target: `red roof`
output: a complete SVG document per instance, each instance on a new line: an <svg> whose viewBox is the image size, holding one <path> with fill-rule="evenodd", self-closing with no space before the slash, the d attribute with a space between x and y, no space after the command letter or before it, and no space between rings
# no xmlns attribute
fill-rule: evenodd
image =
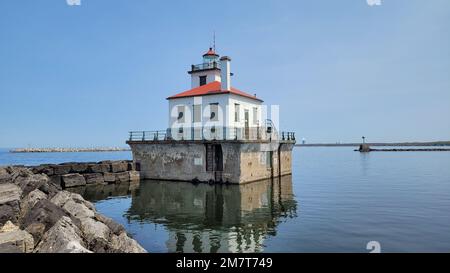
<svg viewBox="0 0 450 273"><path fill-rule="evenodd" d="M214 56L219 56L212 48L208 48L210 49L204 54L202 55L205 56L211 55Z"/></svg>
<svg viewBox="0 0 450 273"><path fill-rule="evenodd" d="M215 81L205 85L197 87L187 91L168 97L167 99L171 99L187 97L202 96L206 95L225 94L233 94L245 97L256 100L262 102L264 102L263 101L255 96L248 94L233 87L231 87L231 90L221 90L221 84L219 81Z"/></svg>

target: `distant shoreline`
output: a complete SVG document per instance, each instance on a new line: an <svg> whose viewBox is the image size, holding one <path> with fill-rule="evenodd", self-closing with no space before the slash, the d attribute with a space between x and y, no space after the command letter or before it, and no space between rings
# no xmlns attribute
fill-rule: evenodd
<svg viewBox="0 0 450 273"><path fill-rule="evenodd" d="M50 153L71 152L109 152L124 151L128 151L132 150L130 148L126 148L112 147L103 148L99 147L101 148L21 148L13 149L8 152L13 153Z"/></svg>
<svg viewBox="0 0 450 273"><path fill-rule="evenodd" d="M372 146L450 146L450 141L437 141L433 142L408 142L386 143L366 143L367 145ZM361 143L313 143L311 144L297 144L294 146L309 147L353 147L361 145Z"/></svg>

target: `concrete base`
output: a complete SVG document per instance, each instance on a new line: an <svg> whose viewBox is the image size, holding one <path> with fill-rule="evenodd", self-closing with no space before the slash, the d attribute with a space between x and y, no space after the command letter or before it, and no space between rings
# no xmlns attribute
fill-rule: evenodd
<svg viewBox="0 0 450 273"><path fill-rule="evenodd" d="M295 142L240 141L239 141L129 141L133 156L133 161L140 172L141 178L146 179L203 182L215 182L241 184L292 173L292 149Z"/></svg>

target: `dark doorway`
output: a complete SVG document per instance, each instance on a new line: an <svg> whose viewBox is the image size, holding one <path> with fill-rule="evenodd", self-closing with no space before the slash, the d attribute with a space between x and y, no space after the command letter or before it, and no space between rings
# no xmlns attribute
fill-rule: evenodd
<svg viewBox="0 0 450 273"><path fill-rule="evenodd" d="M222 149L220 144L207 144L206 147L206 170L209 171L223 171L223 154Z"/></svg>

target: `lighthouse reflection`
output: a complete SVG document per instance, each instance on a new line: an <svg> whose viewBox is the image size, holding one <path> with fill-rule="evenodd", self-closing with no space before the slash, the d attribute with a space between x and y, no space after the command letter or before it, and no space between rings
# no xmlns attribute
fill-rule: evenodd
<svg viewBox="0 0 450 273"><path fill-rule="evenodd" d="M297 204L293 197L291 176L285 176L280 179L269 180L242 185L221 185L193 184L184 182L150 181L141 182L139 188L132 195L131 205L125 215L129 222L150 222L164 225L168 231L167 250L172 252L258 252L264 249L264 240L271 235L276 235L278 224L282 221L296 216Z"/></svg>

